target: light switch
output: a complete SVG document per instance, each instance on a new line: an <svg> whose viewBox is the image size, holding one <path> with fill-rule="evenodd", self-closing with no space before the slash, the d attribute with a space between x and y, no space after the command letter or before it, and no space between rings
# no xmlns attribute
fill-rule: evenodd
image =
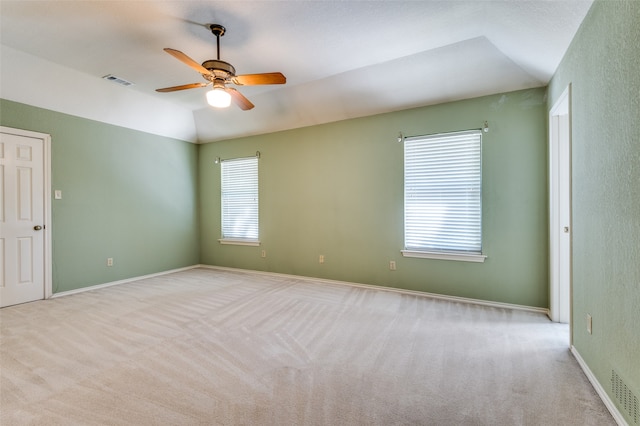
<svg viewBox="0 0 640 426"><path fill-rule="evenodd" d="M57 199L62 199L62 191L60 190L55 190L54 193L54 198Z"/></svg>

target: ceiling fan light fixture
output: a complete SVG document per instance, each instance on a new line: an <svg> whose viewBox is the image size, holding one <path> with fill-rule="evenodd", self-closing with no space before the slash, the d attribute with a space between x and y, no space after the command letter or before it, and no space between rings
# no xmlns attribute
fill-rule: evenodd
<svg viewBox="0 0 640 426"><path fill-rule="evenodd" d="M219 108L225 108L230 106L231 102L231 95L222 88L218 88L214 88L206 94L208 104L214 107Z"/></svg>

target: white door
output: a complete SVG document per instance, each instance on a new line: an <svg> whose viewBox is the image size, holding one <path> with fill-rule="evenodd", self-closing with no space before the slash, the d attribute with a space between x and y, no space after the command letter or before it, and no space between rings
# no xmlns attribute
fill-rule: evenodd
<svg viewBox="0 0 640 426"><path fill-rule="evenodd" d="M0 234L0 307L42 299L48 296L45 286L47 249L46 226L45 220L48 216L48 202L46 198L45 181L48 169L45 164L45 153L48 153L48 135L10 129L3 127L0 133L0 222L2 226Z"/></svg>
<svg viewBox="0 0 640 426"><path fill-rule="evenodd" d="M550 161L550 314L552 321L564 323L570 323L571 317L571 172L571 137L569 104L570 100L570 92L568 87L550 111L550 147L549 151Z"/></svg>

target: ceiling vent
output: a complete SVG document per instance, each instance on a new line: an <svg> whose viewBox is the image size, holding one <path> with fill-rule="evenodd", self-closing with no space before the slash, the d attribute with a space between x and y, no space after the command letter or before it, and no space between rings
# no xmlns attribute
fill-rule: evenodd
<svg viewBox="0 0 640 426"><path fill-rule="evenodd" d="M135 84L119 77L109 74L102 77L103 79L119 84L123 86L130 86Z"/></svg>

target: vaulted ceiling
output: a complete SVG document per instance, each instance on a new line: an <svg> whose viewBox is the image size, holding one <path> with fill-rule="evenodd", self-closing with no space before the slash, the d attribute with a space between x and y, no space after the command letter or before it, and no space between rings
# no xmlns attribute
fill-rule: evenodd
<svg viewBox="0 0 640 426"><path fill-rule="evenodd" d="M18 1L0 0L1 97L90 118L196 142L208 142L299 127L502 92L542 86L549 81L593 1L587 0L315 1ZM285 85L235 87L254 103L256 108L245 112L236 107L221 110L208 106L204 97L208 87L169 93L157 93L157 88L205 81L199 74L163 51L166 46L183 52L198 62L216 58L215 38L205 24L218 23L226 26L226 33L221 39L221 59L233 64L239 74L279 71L288 77ZM124 88L101 78L109 73L133 83Z"/></svg>

